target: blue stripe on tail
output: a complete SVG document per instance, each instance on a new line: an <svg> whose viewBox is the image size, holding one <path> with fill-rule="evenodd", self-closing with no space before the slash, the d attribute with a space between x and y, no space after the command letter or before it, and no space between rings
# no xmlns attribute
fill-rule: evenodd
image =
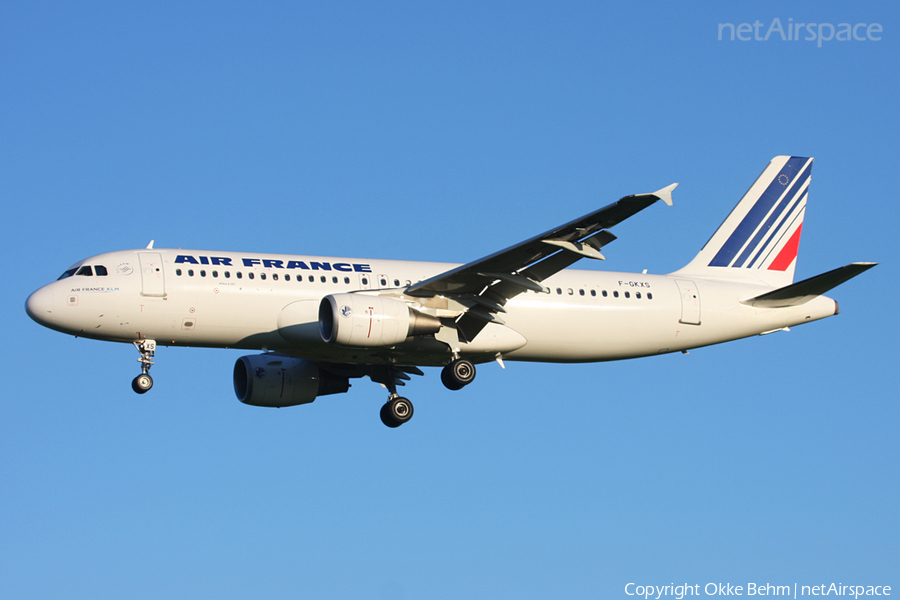
<svg viewBox="0 0 900 600"><path fill-rule="evenodd" d="M771 182L709 264L709 266L729 266L737 254L745 244L781 196L787 186L798 179L798 175L803 166L808 162L808 158L792 156ZM804 171L805 177L809 176L810 169ZM741 263L746 260L746 256L742 256Z"/></svg>
<svg viewBox="0 0 900 600"><path fill-rule="evenodd" d="M799 193L801 188L810 177L812 162L808 165L794 180L790 190L783 197L764 224L759 230L757 234L738 259L733 265L735 267L742 267L752 253L758 249L761 252L760 244L770 231L781 215L792 203ZM792 206L796 209L797 203ZM776 229L772 234L778 233ZM769 236L769 240L774 239Z"/></svg>

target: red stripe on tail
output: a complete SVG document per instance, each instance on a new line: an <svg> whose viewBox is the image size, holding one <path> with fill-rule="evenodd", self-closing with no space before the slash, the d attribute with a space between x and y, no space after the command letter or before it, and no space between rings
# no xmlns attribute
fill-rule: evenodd
<svg viewBox="0 0 900 600"><path fill-rule="evenodd" d="M785 271L797 256L802 227L802 222L782 250L771 264L767 270Z"/></svg>

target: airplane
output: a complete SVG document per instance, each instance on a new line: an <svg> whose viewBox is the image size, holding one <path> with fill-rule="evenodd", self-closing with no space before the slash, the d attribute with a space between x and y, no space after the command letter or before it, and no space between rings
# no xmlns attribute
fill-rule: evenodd
<svg viewBox="0 0 900 600"><path fill-rule="evenodd" d="M157 345L230 348L263 352L237 358L232 377L236 397L245 404L263 407L287 407L313 402L317 397L349 391L350 379L367 377L390 392L379 414L384 425L395 428L411 420L414 405L396 391L425 367L441 367L441 381L450 390L460 390L474 382L477 364L510 361L575 363L609 361L678 352L756 335L763 335L838 314L838 303L822 294L878 264L859 261L798 282L793 281L812 168L813 158L775 156L697 255L683 268L665 275L567 269L582 258L605 260L601 250L617 238L609 229L660 200L671 206L674 183L655 192L627 196L605 207L485 257L464 264L153 248L152 240L146 248L105 253L76 262L55 281L36 290L26 301L26 313L40 325L77 337L134 344L142 367L131 386L140 395L152 388L151 368Z"/></svg>

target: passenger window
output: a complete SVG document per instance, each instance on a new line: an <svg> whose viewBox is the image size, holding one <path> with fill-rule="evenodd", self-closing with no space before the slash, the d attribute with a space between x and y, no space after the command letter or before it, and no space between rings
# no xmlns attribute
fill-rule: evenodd
<svg viewBox="0 0 900 600"><path fill-rule="evenodd" d="M290 281L291 279L290 274L287 274L283 277L285 277L285 281Z"/></svg>
<svg viewBox="0 0 900 600"><path fill-rule="evenodd" d="M176 269L176 276L181 276L182 274L182 270L180 269Z"/></svg>
<svg viewBox="0 0 900 600"><path fill-rule="evenodd" d="M338 277L334 276L332 279L333 283L338 283Z"/></svg>
<svg viewBox="0 0 900 600"><path fill-rule="evenodd" d="M583 296L585 295L585 293L584 289L580 289L579 292L580 295Z"/></svg>
<svg viewBox="0 0 900 600"><path fill-rule="evenodd" d="M625 298L630 298L630 293L626 291L624 294Z"/></svg>
<svg viewBox="0 0 900 600"><path fill-rule="evenodd" d="M314 276L310 275L308 278L309 283L310 282L314 282L315 281Z"/></svg>
<svg viewBox="0 0 900 600"><path fill-rule="evenodd" d="M255 274L253 272L249 272L248 275L248 279L252 279L251 280L255 278Z"/></svg>
<svg viewBox="0 0 900 600"><path fill-rule="evenodd" d="M218 272L214 270L211 274L213 278L218 278Z"/></svg>
<svg viewBox="0 0 900 600"><path fill-rule="evenodd" d="M619 297L619 293L618 291L614 291L613 293L613 297L617 298Z"/></svg>
<svg viewBox="0 0 900 600"><path fill-rule="evenodd" d="M602 291L602 295L605 299L608 295L608 294L606 290L604 290Z"/></svg>
<svg viewBox="0 0 900 600"><path fill-rule="evenodd" d="M592 297L596 297L596 290L592 289L591 292L590 291Z"/></svg>
<svg viewBox="0 0 900 600"><path fill-rule="evenodd" d="M277 273L274 273L272 276L273 280L275 281L279 280L277 279L279 278Z"/></svg>
<svg viewBox="0 0 900 600"><path fill-rule="evenodd" d="M636 298L639 299L641 298L641 293L639 292L636 293Z"/></svg>
<svg viewBox="0 0 900 600"><path fill-rule="evenodd" d="M327 279L324 275L320 277L320 281L323 283L326 283Z"/></svg>
<svg viewBox="0 0 900 600"><path fill-rule="evenodd" d="M368 285L368 279L364 277L363 279L362 277L362 285Z"/></svg>
<svg viewBox="0 0 900 600"><path fill-rule="evenodd" d="M652 293L648 293L647 295L647 299L650 300L652 300Z"/></svg>
<svg viewBox="0 0 900 600"><path fill-rule="evenodd" d="M349 277L344 277L344 283L349 285L350 281Z"/></svg>
<svg viewBox="0 0 900 600"><path fill-rule="evenodd" d="M84 265L76 273L77 276L93 276L93 274L91 266Z"/></svg>
<svg viewBox="0 0 900 600"><path fill-rule="evenodd" d="M556 291L557 294L560 295L562 294L562 290L561 288L557 288Z"/></svg>
<svg viewBox="0 0 900 600"><path fill-rule="evenodd" d="M188 272L188 276L193 277L194 275L194 271L191 269L189 269Z"/></svg>
<svg viewBox="0 0 900 600"><path fill-rule="evenodd" d="M397 279L395 279L394 282L394 287L399 287L400 285L400 281Z"/></svg>
<svg viewBox="0 0 900 600"><path fill-rule="evenodd" d="M241 279L242 277L242 272L236 272L236 278Z"/></svg>
<svg viewBox="0 0 900 600"><path fill-rule="evenodd" d="M568 295L573 295L574 293L572 288L568 288L567 291Z"/></svg>
<svg viewBox="0 0 900 600"><path fill-rule="evenodd" d="M260 276L261 280L265 280L266 279L266 275L267 274L263 273L262 272Z"/></svg>
<svg viewBox="0 0 900 600"><path fill-rule="evenodd" d="M101 265L96 265L94 268L95 272L97 276L107 276L108 274L106 267Z"/></svg>
<svg viewBox="0 0 900 600"><path fill-rule="evenodd" d="M225 279L230 278L230 272L226 271L225 273L224 271L224 277L227 278Z"/></svg>
<svg viewBox="0 0 900 600"><path fill-rule="evenodd" d="M200 272L200 276L202 277L206 277L206 272L205 270L201 270Z"/></svg>

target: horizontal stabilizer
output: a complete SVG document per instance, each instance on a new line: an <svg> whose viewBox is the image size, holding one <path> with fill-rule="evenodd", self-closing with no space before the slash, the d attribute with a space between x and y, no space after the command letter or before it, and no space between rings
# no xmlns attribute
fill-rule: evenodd
<svg viewBox="0 0 900 600"><path fill-rule="evenodd" d="M747 300L742 300L743 304L755 307L774 308L793 306L803 304L841 284L878 264L879 263L853 263L778 289Z"/></svg>

